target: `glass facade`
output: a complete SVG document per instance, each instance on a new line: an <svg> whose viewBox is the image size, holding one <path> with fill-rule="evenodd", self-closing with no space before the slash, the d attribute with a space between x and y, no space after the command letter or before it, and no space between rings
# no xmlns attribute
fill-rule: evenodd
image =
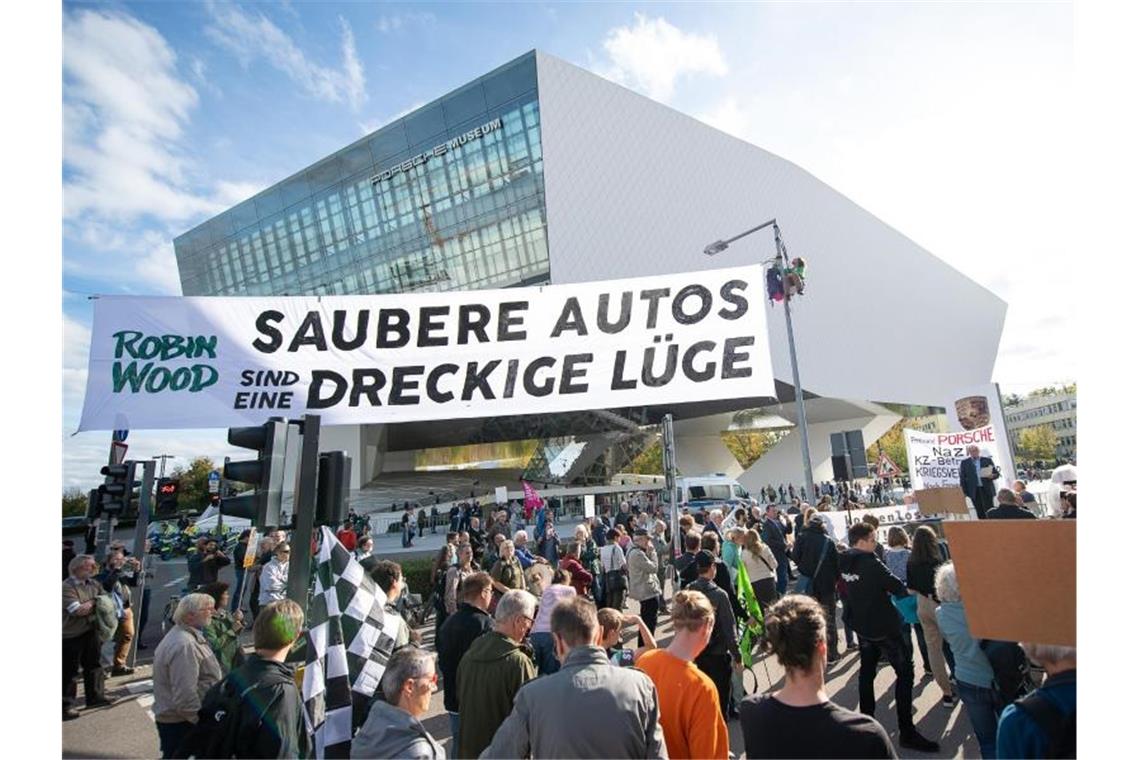
<svg viewBox="0 0 1140 760"><path fill-rule="evenodd" d="M189 231L174 241L183 295L245 295L358 294L508 287L549 282L543 167L535 56L532 52L411 113Z"/></svg>

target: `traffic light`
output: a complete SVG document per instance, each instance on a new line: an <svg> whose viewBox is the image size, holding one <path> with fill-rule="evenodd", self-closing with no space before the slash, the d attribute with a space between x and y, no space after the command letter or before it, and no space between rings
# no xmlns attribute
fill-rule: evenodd
<svg viewBox="0 0 1140 760"><path fill-rule="evenodd" d="M91 489L88 494L88 503L85 515L87 520L90 522L97 520L101 513L101 495L98 489Z"/></svg>
<svg viewBox="0 0 1140 760"><path fill-rule="evenodd" d="M155 515L167 515L176 513L178 510L178 495L180 488L180 483L178 479L170 478L160 478L157 483L157 492L155 504Z"/></svg>
<svg viewBox="0 0 1140 760"><path fill-rule="evenodd" d="M141 482L133 480L135 463L129 462L124 464L110 465L105 466L101 469L101 473L108 481L98 487L101 503L101 511L107 515L117 516L130 511L137 498L137 489Z"/></svg>
<svg viewBox="0 0 1140 760"><path fill-rule="evenodd" d="M220 507L221 513L251 519L258 526L277 525L280 520L282 493L284 483L287 424L284 420L273 419L260 426L229 429L227 441L232 445L257 451L259 456L256 460L232 461L225 464L223 475L226 480L254 485L255 491L223 499Z"/></svg>
<svg viewBox="0 0 1140 760"><path fill-rule="evenodd" d="M352 458L343 451L324 452L320 456L317 483L317 495L315 524L335 526L347 520L351 479Z"/></svg>

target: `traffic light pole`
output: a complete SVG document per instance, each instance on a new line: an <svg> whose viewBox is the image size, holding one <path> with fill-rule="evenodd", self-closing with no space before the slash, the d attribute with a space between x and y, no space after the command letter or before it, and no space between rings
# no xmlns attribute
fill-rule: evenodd
<svg viewBox="0 0 1140 760"><path fill-rule="evenodd" d="M296 525L291 542L292 550L287 587L287 598L297 603L307 615L307 608L312 566L312 546L316 509L320 421L319 415L305 415L301 423L303 439L293 503L293 512Z"/></svg>
<svg viewBox="0 0 1140 760"><path fill-rule="evenodd" d="M142 462L143 471L139 496L138 517L135 530L133 555L141 562L137 587L138 598L131 605L135 633L130 649L130 666L134 667L137 654L137 647L143 632L140 627L144 595L146 591L146 572L151 559L146 550L146 540L152 508L152 496L155 484L155 464L153 460Z"/></svg>

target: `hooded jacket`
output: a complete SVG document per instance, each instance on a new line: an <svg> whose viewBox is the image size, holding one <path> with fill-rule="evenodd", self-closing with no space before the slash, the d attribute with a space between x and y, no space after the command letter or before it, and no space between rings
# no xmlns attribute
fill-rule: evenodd
<svg viewBox="0 0 1140 760"><path fill-rule="evenodd" d="M492 628L492 619L486 612L466 602L462 602L455 614L449 616L441 627L436 644L443 678L444 700L444 709L450 712L459 712L459 702L457 676L460 660L475 640Z"/></svg>
<svg viewBox="0 0 1140 760"><path fill-rule="evenodd" d="M407 712L379 699L373 705L364 724L351 743L350 758L409 758L413 760L445 760L446 754L440 744L428 733L419 720Z"/></svg>
<svg viewBox="0 0 1140 760"><path fill-rule="evenodd" d="M848 600L851 608L852 627L862 638L879 639L900 635L902 620L889 597L907 595L906 586L872 553L853 548L839 555L839 571L846 584Z"/></svg>
<svg viewBox="0 0 1140 760"><path fill-rule="evenodd" d="M256 684L256 688L244 698L241 713L237 757L258 758L303 758L308 756L308 736L303 717L303 702L295 681L293 666L264 658L254 653L229 676L241 690Z"/></svg>
<svg viewBox="0 0 1140 760"><path fill-rule="evenodd" d="M477 638L460 661L457 676L459 704L462 705L457 758L475 758L490 744L495 732L503 721L511 712L516 694L523 685L537 676L536 666L523 646L498 631L492 630Z"/></svg>

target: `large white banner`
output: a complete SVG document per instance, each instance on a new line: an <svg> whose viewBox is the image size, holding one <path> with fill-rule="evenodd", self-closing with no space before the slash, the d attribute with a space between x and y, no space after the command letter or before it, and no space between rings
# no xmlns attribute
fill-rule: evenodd
<svg viewBox="0 0 1140 760"><path fill-rule="evenodd" d="M1011 487L1016 475L1012 444L1005 422L999 387L994 383L988 383L963 389L945 405L950 432L963 432L977 430L991 425L993 429L992 441L979 442L982 455L992 458L1000 471L999 479L995 483L996 488Z"/></svg>
<svg viewBox="0 0 1140 760"><path fill-rule="evenodd" d="M849 524L860 522L865 515L872 515L879 519L878 541L883 545L887 546L887 533L890 527L923 519L916 503L910 506L901 505L863 509L851 509L850 514L845 510L819 512L815 514L824 519L826 531L834 539L843 543L848 543L847 535Z"/></svg>
<svg viewBox="0 0 1140 760"><path fill-rule="evenodd" d="M947 433L932 433L907 429L903 430L907 450L911 483L914 490L941 487L959 487L959 468L962 461L968 457L967 448L973 444L978 445L982 456L989 457L999 464L1000 447L994 424L971 430ZM1002 471L1002 478L995 484L999 487L1006 474Z"/></svg>
<svg viewBox="0 0 1140 760"><path fill-rule="evenodd" d="M498 290L365 296L283 297L103 297L96 299L86 396L79 429L211 428L260 423L273 416L321 415L323 424L381 423L543 413L775 395L765 317L762 267L745 267L609 281Z"/></svg>

